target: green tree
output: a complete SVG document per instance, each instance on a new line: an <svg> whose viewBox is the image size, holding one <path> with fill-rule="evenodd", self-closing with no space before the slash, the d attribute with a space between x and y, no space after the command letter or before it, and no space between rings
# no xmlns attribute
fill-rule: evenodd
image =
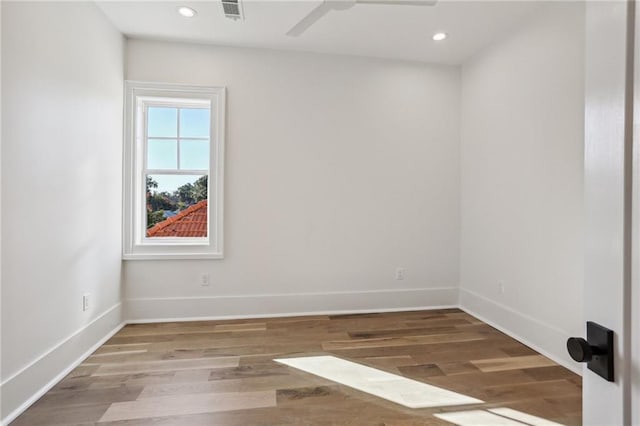
<svg viewBox="0 0 640 426"><path fill-rule="evenodd" d="M193 185L194 189L194 197L196 202L208 199L208 176L206 175L199 178Z"/></svg>
<svg viewBox="0 0 640 426"><path fill-rule="evenodd" d="M156 211L147 211L147 229L149 229L156 225L156 224L165 220L164 217L164 210L158 210Z"/></svg>
<svg viewBox="0 0 640 426"><path fill-rule="evenodd" d="M196 201L194 195L194 184L188 183L179 187L175 192L175 194L179 201L188 206L194 204Z"/></svg>
<svg viewBox="0 0 640 426"><path fill-rule="evenodd" d="M197 203L208 198L208 176L205 175L199 178L193 183L188 183L179 187L175 193L178 204L183 203L187 206Z"/></svg>
<svg viewBox="0 0 640 426"><path fill-rule="evenodd" d="M177 203L172 200L171 194L164 192L159 193L155 192L148 196L147 201L147 208L153 211L160 210L177 210Z"/></svg>
<svg viewBox="0 0 640 426"><path fill-rule="evenodd" d="M177 209L177 205L171 198L171 194L165 192L157 193L158 183L147 175L146 180L147 216L147 229L164 220L164 212L168 210L171 211Z"/></svg>
<svg viewBox="0 0 640 426"><path fill-rule="evenodd" d="M151 189L157 189L158 187L158 183L151 178L150 176L146 176L146 193L150 195Z"/></svg>

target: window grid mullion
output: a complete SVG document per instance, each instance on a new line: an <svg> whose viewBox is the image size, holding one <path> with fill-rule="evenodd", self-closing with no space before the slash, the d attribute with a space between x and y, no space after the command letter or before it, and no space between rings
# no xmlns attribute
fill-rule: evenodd
<svg viewBox="0 0 640 426"><path fill-rule="evenodd" d="M209 141L209 137L182 137L179 139L186 140L205 141ZM175 140L178 138L173 136L168 137L154 136L150 136L149 139L158 140Z"/></svg>
<svg viewBox="0 0 640 426"><path fill-rule="evenodd" d="M203 169L196 170L188 169L181 170L175 169L144 169L144 173L148 175L196 175L200 176L209 174L209 170Z"/></svg>
<svg viewBox="0 0 640 426"><path fill-rule="evenodd" d="M177 147L176 145L177 152L177 169L180 170L180 148L181 142L180 138L181 134L180 132L181 122L181 108L177 108Z"/></svg>

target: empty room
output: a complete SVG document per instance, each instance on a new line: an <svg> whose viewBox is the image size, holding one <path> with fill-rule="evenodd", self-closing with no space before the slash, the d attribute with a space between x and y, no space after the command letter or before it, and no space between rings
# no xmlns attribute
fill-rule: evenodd
<svg viewBox="0 0 640 426"><path fill-rule="evenodd" d="M1 1L1 286L0 409L2 425L353 425L640 425L640 125L640 30L640 12L633 1L510 1L401 0Z"/></svg>

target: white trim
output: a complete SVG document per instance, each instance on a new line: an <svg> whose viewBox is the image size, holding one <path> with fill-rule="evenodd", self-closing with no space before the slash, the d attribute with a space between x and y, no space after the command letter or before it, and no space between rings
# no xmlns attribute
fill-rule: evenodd
<svg viewBox="0 0 640 426"><path fill-rule="evenodd" d="M123 303L119 302L113 306L73 333L60 341L55 345L38 357L1 382L0 386L3 386L48 356L53 352L58 349L64 344L87 329L117 308L121 307Z"/></svg>
<svg viewBox="0 0 640 426"><path fill-rule="evenodd" d="M125 88L123 170L123 236L122 259L223 259L224 170L224 156L226 113L226 87L209 87L175 84L125 81ZM150 243L144 236L144 190L142 189L147 168L145 151L147 138L145 125L145 135L139 135L140 119L146 120L146 107L137 102L151 97L175 99L176 103L182 103L186 99L205 99L210 105L210 120L212 132L209 136L209 152L208 189L209 201L208 206L209 228L205 245L198 239L187 239L186 243L197 243L198 248L194 248L195 244L162 244ZM162 174L180 174L178 157L177 170L162 171ZM180 135L176 137L179 145Z"/></svg>
<svg viewBox="0 0 640 426"><path fill-rule="evenodd" d="M8 425L80 364L90 355L126 325L126 321L122 321L122 312L119 311L117 317L118 324L85 351L61 371L60 371L51 379L42 385L34 385L39 386L38 390L33 393L25 400L16 404L16 408L11 409L11 412L1 419L0 425ZM3 411L6 406L4 399L8 393L4 389L8 386L23 386L28 388L34 386L27 383L18 383L22 375L28 374L31 370L40 367L45 369L49 362L48 358L53 357L54 353L62 348L66 345L70 345L72 340L82 334L89 331L93 326L97 326L99 321L106 319L111 314L122 308L122 303L119 302L113 306L87 324L59 342L51 348L5 380L0 385L0 392L3 396Z"/></svg>
<svg viewBox="0 0 640 426"><path fill-rule="evenodd" d="M185 253L177 254L167 253L159 253L155 254L122 254L122 260L191 260L221 259L225 259L223 254L214 254L192 253Z"/></svg>
<svg viewBox="0 0 640 426"><path fill-rule="evenodd" d="M552 325L517 311L468 289L460 288L460 309L475 317L494 328L529 347L560 365L579 375L582 375L582 365L572 361L566 353L564 344L560 351L555 343L560 342L564 343L571 334ZM544 336L544 339L536 339L536 336ZM509 324L508 328L499 324ZM525 335L533 338L521 337ZM490 306L490 310L485 309Z"/></svg>
<svg viewBox="0 0 640 426"><path fill-rule="evenodd" d="M635 5L634 28L635 35L633 56L634 60L633 87L634 91L633 112L632 159L632 172L633 176L631 180L632 191L631 230L631 279L630 298L631 320L629 325L630 331L631 359L630 377L631 424L640 425L640 184L640 140L640 96L640 8Z"/></svg>
<svg viewBox="0 0 640 426"><path fill-rule="evenodd" d="M302 296L336 296L341 295L364 294L395 293L433 291L439 291L458 290L458 287L429 287L425 288L411 288L391 289L369 290L339 291L315 292L287 293L262 293L243 295L229 295L207 296L175 297L140 298L132 298L127 300L169 300L180 299L193 300L206 298L225 299L230 298L228 299L255 297L267 298L271 297Z"/></svg>
<svg viewBox="0 0 640 426"><path fill-rule="evenodd" d="M224 296L149 298L133 298L125 300L125 315L129 322L147 322L200 320L215 319L258 318L313 315L383 312L450 308L458 307L458 290L455 286L443 288L430 288L332 292L240 295Z"/></svg>
<svg viewBox="0 0 640 426"><path fill-rule="evenodd" d="M160 318L133 320L128 320L125 324L147 324L171 322L215 321L222 320L236 320L257 319L280 318L300 317L324 315L349 315L362 314L385 313L394 313L418 311L428 311L448 309L462 309L456 305L443 305L441 306L432 306L412 307L389 309L377 309L373 310L369 309L355 310L329 311L297 312L282 314L246 315L238 315L218 316L196 317Z"/></svg>

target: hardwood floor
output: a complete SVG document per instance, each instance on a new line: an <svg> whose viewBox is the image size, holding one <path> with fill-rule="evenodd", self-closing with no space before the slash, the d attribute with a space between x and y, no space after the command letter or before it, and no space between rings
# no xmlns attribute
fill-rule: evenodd
<svg viewBox="0 0 640 426"><path fill-rule="evenodd" d="M450 423L434 414L449 418L462 418L460 414L447 417L447 413L469 412L462 416L497 416L487 410L507 408L567 425L581 424L581 378L462 311L450 309L396 313L152 324L126 326L16 420L11 426L66 425L174 425L178 426L231 425L446 425ZM300 357L311 355L332 355L485 401L474 405L411 409L273 361L274 358Z"/></svg>

